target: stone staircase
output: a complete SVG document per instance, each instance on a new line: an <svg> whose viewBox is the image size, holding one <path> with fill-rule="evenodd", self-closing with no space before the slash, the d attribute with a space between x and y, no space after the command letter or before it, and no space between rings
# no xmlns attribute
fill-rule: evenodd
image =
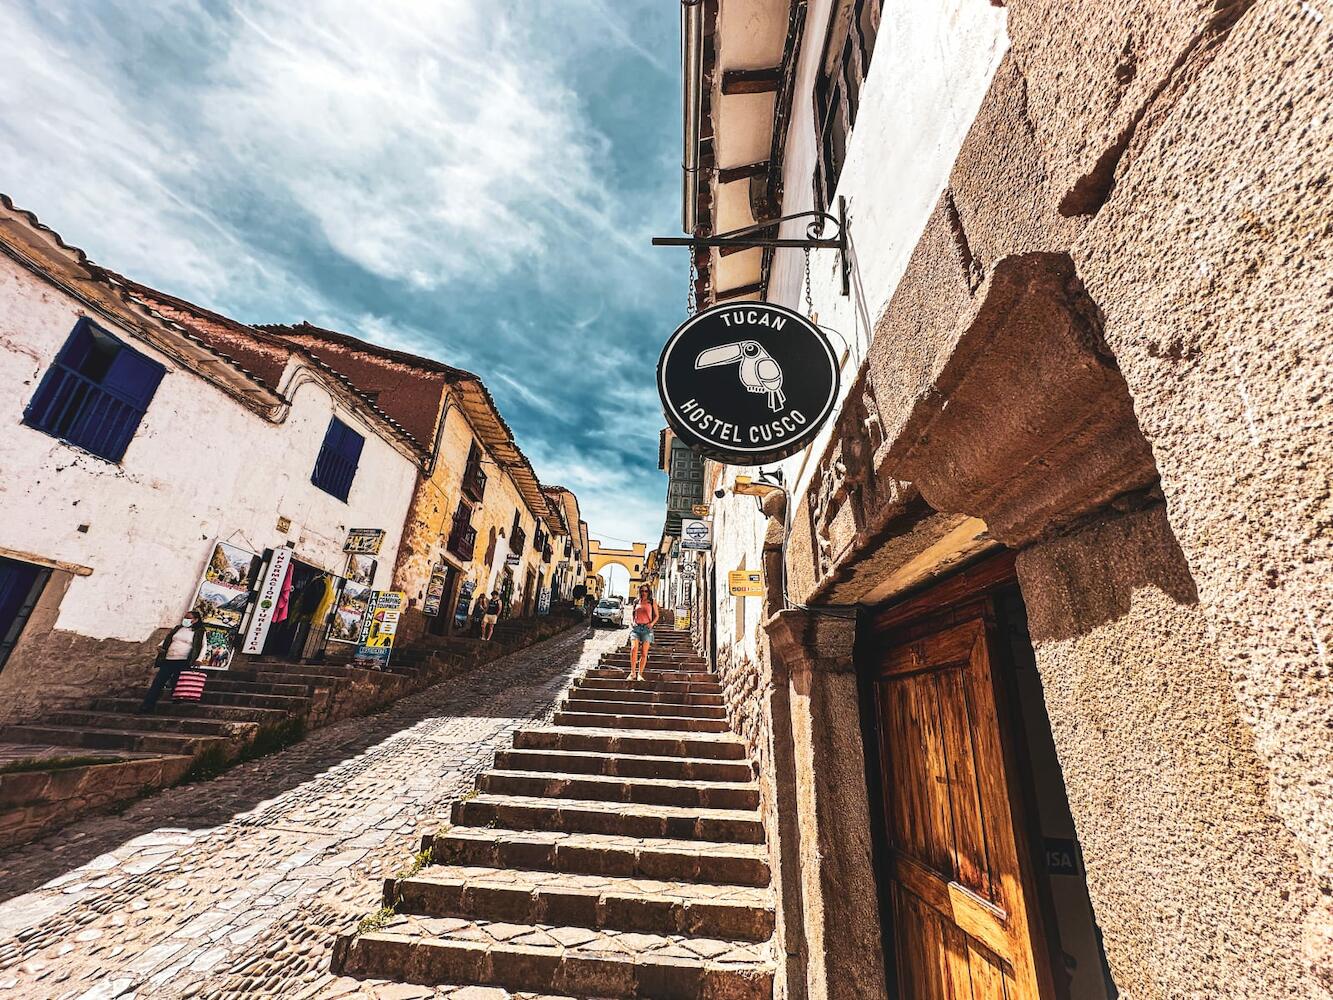
<svg viewBox="0 0 1333 1000"><path fill-rule="evenodd" d="M459 640L450 646L429 636L398 649L387 670L370 670L335 661L313 663L270 657L253 657L227 671L210 673L200 703L175 703L167 690L151 715L137 715L145 688L97 698L78 708L53 710L34 722L0 726L0 743L10 758L105 758L108 763L91 762L60 775L58 782L37 774L0 775L0 849L30 840L82 815L175 783L191 772L209 774L248 754L267 752L298 739L306 730L372 711L408 694L544 638L574 623L570 616L510 621L503 640L488 645ZM138 765L110 770L109 762Z"/></svg>
<svg viewBox="0 0 1333 1000"><path fill-rule="evenodd" d="M627 680L628 652L612 653L575 681L549 727L521 729L468 796L453 804L452 825L422 840L424 866L412 874L386 880L381 914L338 939L333 968L344 975L434 986L478 986L557 998L652 998L658 1000L766 1000L772 998L774 906L757 785L741 739L728 732L720 685L682 633L659 629L646 681L632 684Z"/></svg>

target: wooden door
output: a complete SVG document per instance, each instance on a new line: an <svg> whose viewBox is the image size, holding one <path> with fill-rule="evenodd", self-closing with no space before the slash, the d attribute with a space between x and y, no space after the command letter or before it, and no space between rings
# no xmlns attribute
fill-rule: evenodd
<svg viewBox="0 0 1333 1000"><path fill-rule="evenodd" d="M881 649L875 686L889 860L888 881L899 996L903 1000L1049 1000L1052 992L1027 858L1001 737L986 624L980 617L960 622L931 631L911 630L919 637Z"/></svg>

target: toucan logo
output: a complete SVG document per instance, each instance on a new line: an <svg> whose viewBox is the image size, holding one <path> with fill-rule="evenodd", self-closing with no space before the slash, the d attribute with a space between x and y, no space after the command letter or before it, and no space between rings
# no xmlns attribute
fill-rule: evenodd
<svg viewBox="0 0 1333 1000"><path fill-rule="evenodd" d="M778 412L786 407L786 398L782 390L783 382L783 373L780 366L757 341L747 340L707 349L699 353L694 364L695 370L727 364L739 364L739 377L742 385L749 393L767 393L769 410Z"/></svg>

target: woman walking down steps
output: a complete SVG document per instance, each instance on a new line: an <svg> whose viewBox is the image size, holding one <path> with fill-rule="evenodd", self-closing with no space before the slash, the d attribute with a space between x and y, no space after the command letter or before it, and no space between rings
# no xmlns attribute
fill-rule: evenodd
<svg viewBox="0 0 1333 1000"><path fill-rule="evenodd" d="M632 618L629 681L634 682L642 682L645 678L649 649L654 640L653 628L660 619L660 606L653 600L650 588L646 585L640 585L638 596L632 607Z"/></svg>

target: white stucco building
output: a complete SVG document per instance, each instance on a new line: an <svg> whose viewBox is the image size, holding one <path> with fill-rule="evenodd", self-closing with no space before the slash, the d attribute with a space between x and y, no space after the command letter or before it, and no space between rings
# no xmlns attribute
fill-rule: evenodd
<svg viewBox="0 0 1333 1000"><path fill-rule="evenodd" d="M4 198L0 216L0 521L0 719L15 719L143 681L164 630L187 610L216 540L256 553L288 545L303 566L337 575L346 569L345 541L351 528L384 530L372 584L387 589L418 471L421 445L347 381L302 349L105 272Z"/></svg>

